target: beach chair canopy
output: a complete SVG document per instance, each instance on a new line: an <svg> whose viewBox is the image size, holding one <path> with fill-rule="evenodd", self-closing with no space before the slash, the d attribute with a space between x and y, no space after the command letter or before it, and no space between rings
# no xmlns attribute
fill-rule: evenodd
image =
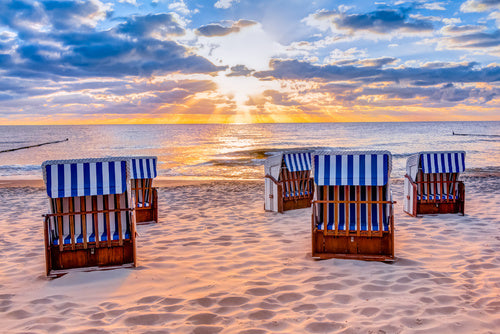
<svg viewBox="0 0 500 334"><path fill-rule="evenodd" d="M409 157L407 161L407 174L415 179L419 169L425 174L436 173L462 173L465 169L465 151L448 151L446 152L420 152Z"/></svg>
<svg viewBox="0 0 500 334"><path fill-rule="evenodd" d="M306 152L304 153L287 153L283 155L283 159L285 163L286 168L291 172L302 171L306 171L311 169L311 152Z"/></svg>
<svg viewBox="0 0 500 334"><path fill-rule="evenodd" d="M370 152L319 152L314 155L313 169L314 171L314 181L316 185L321 186L363 185L370 186L382 186L387 184L391 169L392 157L390 151L372 151Z"/></svg>
<svg viewBox="0 0 500 334"><path fill-rule="evenodd" d="M124 193L127 189L127 183L130 174L129 169L129 162L130 158L124 157L118 158L79 159L73 160L60 160L46 161L42 163L42 169L47 192L49 198L56 198L84 196L119 194Z"/></svg>
<svg viewBox="0 0 500 334"><path fill-rule="evenodd" d="M131 157L131 169L132 167L131 179L144 179L155 178L157 175L156 164L157 166L157 157L151 156L146 157Z"/></svg>

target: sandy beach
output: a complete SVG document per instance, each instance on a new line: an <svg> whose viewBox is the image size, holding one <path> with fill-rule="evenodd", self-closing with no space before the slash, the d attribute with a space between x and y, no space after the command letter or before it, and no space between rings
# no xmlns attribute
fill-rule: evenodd
<svg viewBox="0 0 500 334"><path fill-rule="evenodd" d="M497 176L466 178L466 215L429 215L413 219L402 212L402 180L395 180L392 187L395 201L396 260L393 264L336 259L319 261L311 259L311 242L310 209L290 211L283 214L263 212L263 181L183 183L159 182L159 224L138 226L138 267L96 271L75 270L57 279L46 278L41 215L46 212L47 198L42 182L0 182L0 195L0 333L244 333L498 333L500 326L500 212Z"/></svg>

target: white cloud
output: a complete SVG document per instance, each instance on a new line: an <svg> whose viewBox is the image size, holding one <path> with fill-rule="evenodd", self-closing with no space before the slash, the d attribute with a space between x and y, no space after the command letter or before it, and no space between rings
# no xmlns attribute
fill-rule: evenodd
<svg viewBox="0 0 500 334"><path fill-rule="evenodd" d="M183 15L187 15L191 14L191 12L184 1L185 0L178 0L168 5L168 8L171 10Z"/></svg>
<svg viewBox="0 0 500 334"><path fill-rule="evenodd" d="M137 4L136 0L118 0L118 2L123 3L127 3L132 5L137 6Z"/></svg>
<svg viewBox="0 0 500 334"><path fill-rule="evenodd" d="M432 3L423 3L422 6L424 9L431 10L446 10L446 9L443 2L436 2Z"/></svg>
<svg viewBox="0 0 500 334"><path fill-rule="evenodd" d="M494 12L492 12L488 17L488 18L496 21L496 24L499 29L500 27L500 12L496 11Z"/></svg>
<svg viewBox="0 0 500 334"><path fill-rule="evenodd" d="M351 48L344 51L345 50L336 49L330 52L330 54L327 58L326 57L324 62L327 63L333 63L342 60L351 60L368 57L367 56L367 54L366 50L360 50L356 48Z"/></svg>
<svg viewBox="0 0 500 334"><path fill-rule="evenodd" d="M230 8L234 3L238 3L240 1L238 0L218 0L214 5L215 8L226 9Z"/></svg>
<svg viewBox="0 0 500 334"><path fill-rule="evenodd" d="M460 10L463 12L485 12L489 10L496 9L500 9L500 2L496 1L486 0L468 0L460 6Z"/></svg>

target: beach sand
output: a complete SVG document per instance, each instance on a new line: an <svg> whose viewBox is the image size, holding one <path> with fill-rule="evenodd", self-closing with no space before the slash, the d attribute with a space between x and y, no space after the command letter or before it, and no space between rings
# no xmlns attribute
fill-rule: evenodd
<svg viewBox="0 0 500 334"><path fill-rule="evenodd" d="M472 177L466 179L466 215L428 215L415 219L402 212L402 180L395 180L392 187L395 201L396 260L393 264L336 259L319 261L311 259L311 209L290 211L283 214L263 212L263 182L205 182L201 184L164 183L159 190L159 223L138 226L138 267L88 272L76 269L57 279L45 278L45 262L43 252L42 215L47 209L46 193L41 183L2 183L0 192L0 333L242 333L249 334L274 333L498 333L500 329L500 199L498 177Z"/></svg>

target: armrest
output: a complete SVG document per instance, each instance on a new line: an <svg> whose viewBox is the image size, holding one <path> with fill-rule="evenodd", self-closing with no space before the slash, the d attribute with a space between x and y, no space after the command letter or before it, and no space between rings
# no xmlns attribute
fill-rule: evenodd
<svg viewBox="0 0 500 334"><path fill-rule="evenodd" d="M272 176L268 174L264 176L266 177L264 178L269 178L272 182L278 185L279 184L281 183Z"/></svg>

